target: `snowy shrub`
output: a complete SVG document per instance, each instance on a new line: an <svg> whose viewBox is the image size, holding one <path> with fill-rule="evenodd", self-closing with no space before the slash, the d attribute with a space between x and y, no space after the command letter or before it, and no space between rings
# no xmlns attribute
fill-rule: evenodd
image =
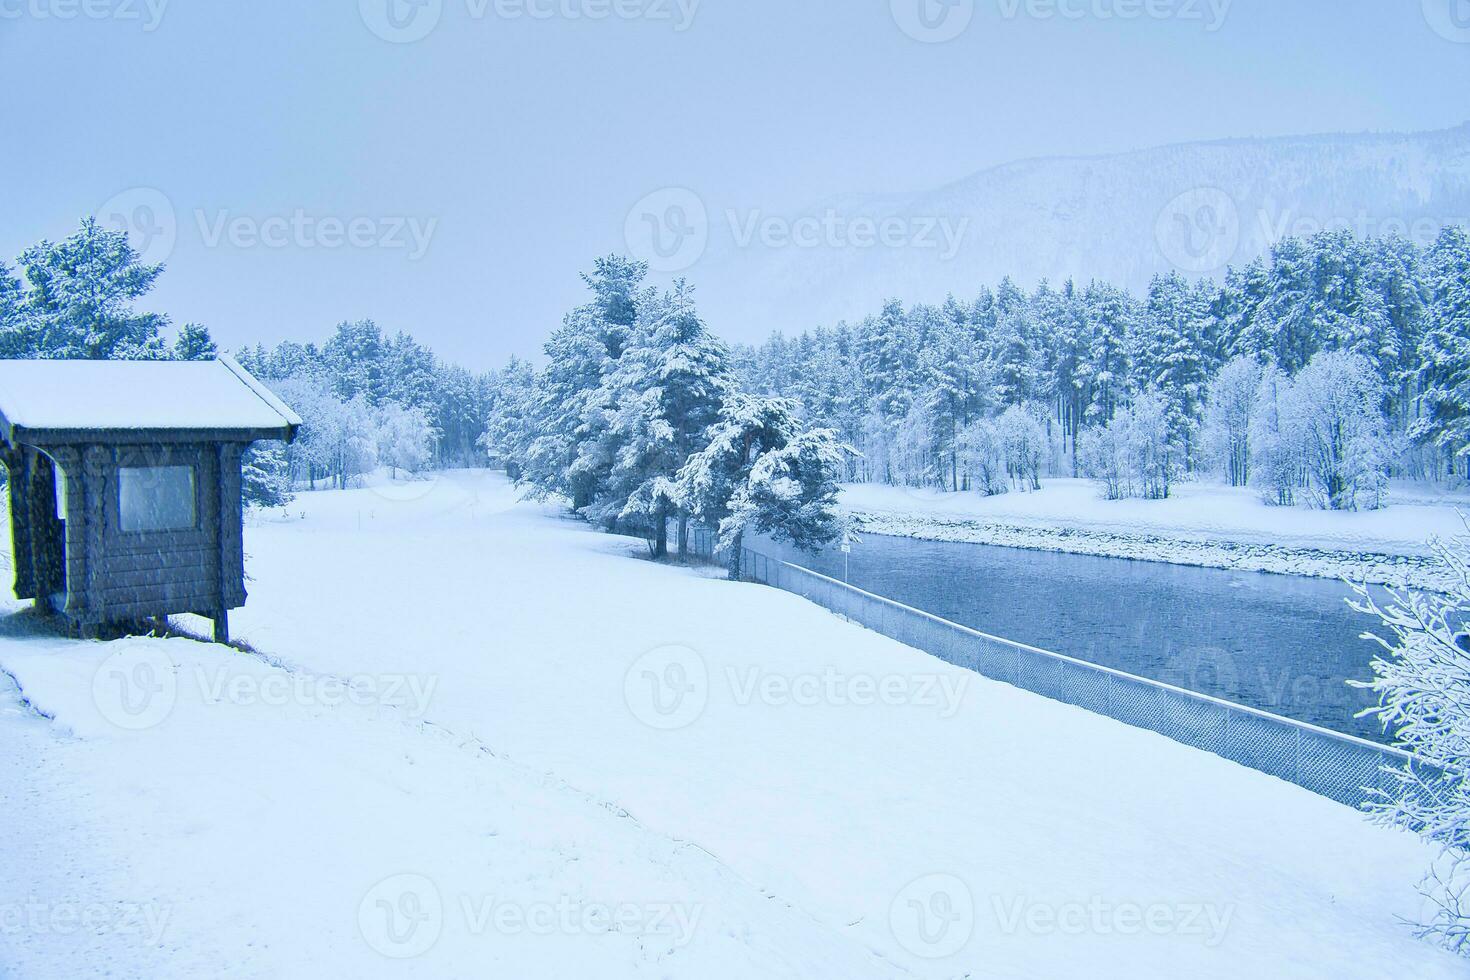
<svg viewBox="0 0 1470 980"><path fill-rule="evenodd" d="M1129 431L1129 450L1132 457L1133 470L1141 495L1147 499L1167 499L1181 471L1182 455L1171 436L1173 431L1168 404L1162 395L1152 390L1137 396L1127 412Z"/></svg>
<svg viewBox="0 0 1470 980"><path fill-rule="evenodd" d="M1318 353L1293 382L1294 405L1301 418L1303 438L1302 448L1311 492L1319 506L1332 509L1356 509L1360 501L1371 507L1381 501L1386 491L1388 452L1384 423L1380 408L1384 393L1370 362L1360 355L1337 352Z"/></svg>
<svg viewBox="0 0 1470 980"><path fill-rule="evenodd" d="M393 469L395 475L399 468L415 474L427 466L432 456L433 429L423 409L407 408L390 401L379 408L377 420L377 455L379 462Z"/></svg>
<svg viewBox="0 0 1470 980"><path fill-rule="evenodd" d="M1263 371L1258 390L1258 400L1251 428L1253 480L1260 489L1265 503L1280 506L1292 506L1305 479L1299 448L1300 443L1299 420L1294 414L1290 378L1272 365Z"/></svg>
<svg viewBox="0 0 1470 980"><path fill-rule="evenodd" d="M364 396L358 395L347 401L340 400L317 379L291 377L274 384L275 392L292 406L303 421L295 440L286 450L294 477L305 480L313 490L318 479L327 478L332 486L344 488L377 466L377 427L375 417Z"/></svg>
<svg viewBox="0 0 1470 980"><path fill-rule="evenodd" d="M1370 362L1360 355L1337 351L1318 353L1289 384L1274 376L1263 382L1263 390L1269 386L1272 403L1262 413L1269 417L1262 445L1270 497L1287 504L1286 484L1291 480L1291 466L1297 467L1298 481L1312 504L1324 509L1343 510L1381 507L1386 500L1388 468L1393 452L1381 411L1383 390Z"/></svg>
<svg viewBox="0 0 1470 980"><path fill-rule="evenodd" d="M1107 426L1086 431L1079 440L1079 454L1084 471L1102 484L1107 500L1140 495L1147 499L1167 499L1182 470L1183 453L1173 437L1168 405L1160 393L1149 391L1135 396L1133 404L1118 410Z"/></svg>
<svg viewBox="0 0 1470 980"><path fill-rule="evenodd" d="M917 487L939 484L938 447L935 437L934 413L928 401L916 401L899 421L894 434L890 465L892 478L902 485Z"/></svg>
<svg viewBox="0 0 1470 980"><path fill-rule="evenodd" d="M1219 463L1230 486L1241 487L1248 485L1250 477L1251 449L1251 435L1259 400L1262 368L1253 357L1241 356L1226 363L1209 386L1203 435L1207 452Z"/></svg>
<svg viewBox="0 0 1470 980"><path fill-rule="evenodd" d="M1012 405L995 421L995 429L1002 448L1007 472L1016 486L1023 491L1040 489L1040 466L1050 451L1045 427L1038 417L1038 411L1032 405Z"/></svg>
<svg viewBox="0 0 1470 980"><path fill-rule="evenodd" d="M1120 500L1133 495L1126 412L1118 412L1108 424L1083 431L1079 437L1077 452L1082 470L1086 475L1102 484L1105 499Z"/></svg>
<svg viewBox="0 0 1470 980"><path fill-rule="evenodd" d="M1382 603L1363 586L1354 607L1379 619L1386 628L1387 637L1372 636L1384 649L1373 662L1374 681L1351 683L1375 691L1379 705L1372 710L1401 746L1428 766L1410 765L1395 773L1393 789L1368 807L1380 822L1413 831L1442 850L1420 885L1432 909L1421 930L1461 955L1470 955L1470 611L1470 540L1462 538L1452 545L1436 542L1437 555L1456 573L1456 585L1450 595L1393 592Z"/></svg>
<svg viewBox="0 0 1470 980"><path fill-rule="evenodd" d="M1009 488L1006 472L1005 452L994 421L980 420L963 429L959 435L958 448L961 470L972 487L987 497L1006 493Z"/></svg>

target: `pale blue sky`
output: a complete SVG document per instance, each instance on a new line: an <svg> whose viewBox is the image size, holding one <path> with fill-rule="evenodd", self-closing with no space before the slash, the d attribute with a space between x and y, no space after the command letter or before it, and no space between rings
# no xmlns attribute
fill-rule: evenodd
<svg viewBox="0 0 1470 980"><path fill-rule="evenodd" d="M175 319L204 321L224 344L324 337L337 320L373 317L387 330L407 329L450 358L480 369L535 350L565 308L582 300L577 274L598 254L623 249L625 216L638 199L668 185L692 188L714 208L797 209L848 192L924 190L997 163L1035 155L1102 153L1195 139L1316 132L1445 128L1470 118L1470 43L1457 43L1453 20L1433 28L1419 0L1233 0L1215 31L1210 0L1152 0L1182 17L1099 18L1131 0L1072 0L1065 18L1043 0L977 0L970 26L947 43L921 43L903 32L888 0L702 0L684 31L677 0L501 0L426 0L417 22L406 0L391 0L410 30L438 20L423 39L395 44L374 34L388 0L167 0L119 0L46 0L0 0L0 83L8 96L0 125L0 255L7 260L36 239L62 237L120 191L129 211L162 195L177 217L167 270L149 305ZM331 228L295 233L283 222L297 215L361 220L359 246L339 243ZM615 9L652 11L642 19L569 19L555 11ZM748 340L766 333L763 325L713 323L726 336ZM283 248L253 242L251 232L285 236ZM428 234L428 249L417 257L411 227ZM554 16L527 16L523 1ZM234 233L220 221L247 219Z"/></svg>

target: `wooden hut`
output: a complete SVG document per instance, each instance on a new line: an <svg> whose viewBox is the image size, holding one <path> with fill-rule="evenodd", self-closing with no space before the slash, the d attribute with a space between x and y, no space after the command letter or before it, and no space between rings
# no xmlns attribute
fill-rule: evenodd
<svg viewBox="0 0 1470 980"><path fill-rule="evenodd" d="M0 459L8 469L16 595L53 608L87 636L98 636L104 627L189 611L214 619L216 640L228 641L228 611L245 603L242 537L242 455L253 440L293 440L301 419L229 357L211 361L0 360Z"/></svg>

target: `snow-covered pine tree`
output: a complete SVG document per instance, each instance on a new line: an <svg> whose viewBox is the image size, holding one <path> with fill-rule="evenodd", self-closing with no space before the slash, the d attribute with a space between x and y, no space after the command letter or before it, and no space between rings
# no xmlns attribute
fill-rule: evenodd
<svg viewBox="0 0 1470 980"><path fill-rule="evenodd" d="M1037 355L1034 346L1037 331L1032 303L1010 279L1002 279L995 296L995 324L991 338L989 373L995 388L996 402L1002 406L1016 405L1036 397L1041 386Z"/></svg>
<svg viewBox="0 0 1470 980"><path fill-rule="evenodd" d="M1135 360L1142 383L1158 391L1165 400L1170 431L1168 446L1179 447L1181 457L1176 464L1178 468L1186 470L1193 468L1198 430L1207 380L1205 356L1200 337L1208 312L1200 306L1200 295L1175 271L1166 276L1155 277L1150 287L1147 308L1147 325L1136 350Z"/></svg>
<svg viewBox="0 0 1470 980"><path fill-rule="evenodd" d="M784 445L760 454L754 461L744 482L737 485L728 506L728 514L719 524L719 541L735 555L733 567L738 578L740 544L747 534L764 534L779 542L788 542L803 550L821 549L844 536L847 526L837 507L840 476L853 449L840 442L832 430L823 428L802 431Z"/></svg>
<svg viewBox="0 0 1470 980"><path fill-rule="evenodd" d="M0 358L12 359L24 356L24 352L32 346L32 341L22 321L23 295L21 284L4 262L0 262Z"/></svg>
<svg viewBox="0 0 1470 980"><path fill-rule="evenodd" d="M100 359L163 359L169 356L160 334L169 321L163 315L135 312L131 305L151 289L164 266L143 264L123 232L106 229L91 217L83 221L79 231L58 244L45 241L25 250L18 259L27 284L18 321L23 329L6 337L7 356Z"/></svg>
<svg viewBox="0 0 1470 980"><path fill-rule="evenodd" d="M1136 304L1127 293L1108 284L1094 281L1085 292L1084 301L1091 334L1088 355L1088 373L1091 380L1091 398L1084 411L1088 424L1108 423L1129 389L1132 369L1130 354L1137 320Z"/></svg>
<svg viewBox="0 0 1470 980"><path fill-rule="evenodd" d="M727 350L709 331L695 309L693 288L681 280L657 304L643 307L615 371L606 380L597 404L612 406L609 435L616 447L604 497L594 504L595 516L631 522L648 531L653 557L667 555L667 522L677 516L680 553L687 549L687 516L680 508L674 482L687 459L701 448L706 430L715 422L732 383Z"/></svg>
<svg viewBox="0 0 1470 980"><path fill-rule="evenodd" d="M292 499L290 464L286 444L276 441L254 442L242 456L242 498L246 504L261 507L283 506Z"/></svg>
<svg viewBox="0 0 1470 980"><path fill-rule="evenodd" d="M206 326L195 323L186 323L181 329L174 343L172 353L176 360L209 360L217 357L218 349Z"/></svg>
<svg viewBox="0 0 1470 980"><path fill-rule="evenodd" d="M1315 272L1313 257L1307 243L1295 238L1286 238L1272 248L1266 295L1257 311L1253 326L1254 339L1251 346L1264 353L1289 376L1299 372L1321 347L1322 338L1317 315Z"/></svg>
<svg viewBox="0 0 1470 980"><path fill-rule="evenodd" d="M787 398L758 396L732 391L723 402L718 420L709 428L707 444L689 458L678 474L676 492L679 505L692 517L719 532L718 548L726 554L732 578L738 578L744 525L728 524L737 491L746 484L755 461L763 455L788 445L800 430L798 402Z"/></svg>
<svg viewBox="0 0 1470 980"><path fill-rule="evenodd" d="M1470 477L1470 399L1470 232L1457 226L1444 229L1425 258L1428 271L1428 302L1425 333L1420 346L1419 382L1423 390L1421 415L1409 435L1436 446L1443 452L1447 467Z"/></svg>

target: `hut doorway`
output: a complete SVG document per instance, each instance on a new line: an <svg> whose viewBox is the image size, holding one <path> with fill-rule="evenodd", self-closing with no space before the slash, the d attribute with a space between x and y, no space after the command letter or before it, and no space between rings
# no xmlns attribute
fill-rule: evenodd
<svg viewBox="0 0 1470 980"><path fill-rule="evenodd" d="M66 477L63 469L46 453L37 450L33 455L30 466L31 542L37 596L44 598L54 610L64 608L67 590L66 575Z"/></svg>

